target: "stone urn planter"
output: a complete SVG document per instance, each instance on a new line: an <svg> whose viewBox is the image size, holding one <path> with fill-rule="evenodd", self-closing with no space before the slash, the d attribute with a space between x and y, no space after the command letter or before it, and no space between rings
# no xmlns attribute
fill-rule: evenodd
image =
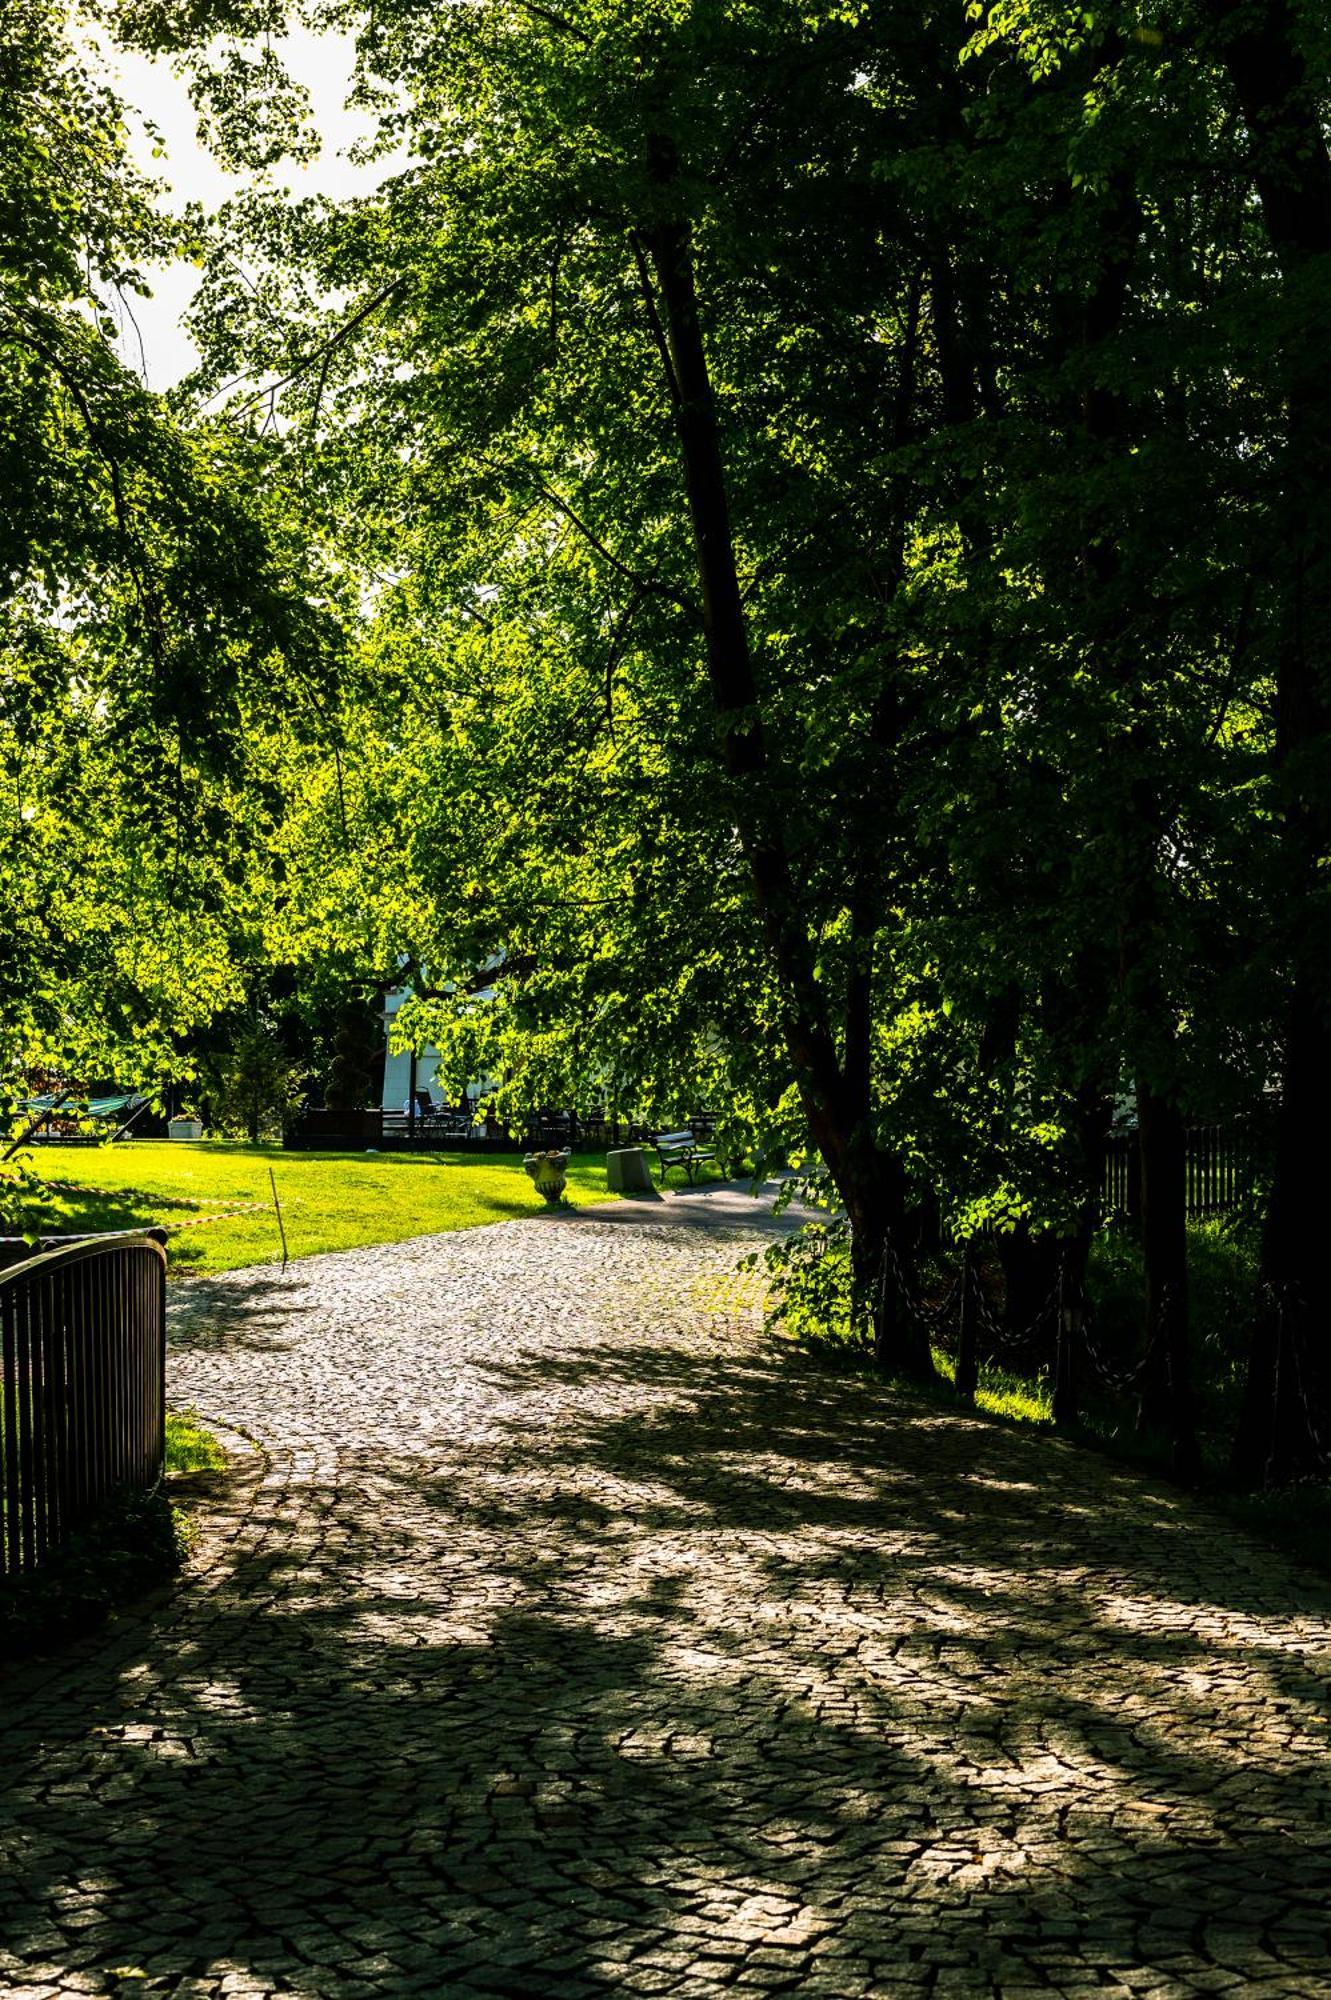
<svg viewBox="0 0 1331 2000"><path fill-rule="evenodd" d="M202 1137L202 1122L196 1118L182 1116L171 1118L168 1122L168 1132L170 1140L197 1141Z"/></svg>
<svg viewBox="0 0 1331 2000"><path fill-rule="evenodd" d="M523 1163L537 1190L549 1206L557 1206L564 1198L570 1149L537 1151L525 1156Z"/></svg>

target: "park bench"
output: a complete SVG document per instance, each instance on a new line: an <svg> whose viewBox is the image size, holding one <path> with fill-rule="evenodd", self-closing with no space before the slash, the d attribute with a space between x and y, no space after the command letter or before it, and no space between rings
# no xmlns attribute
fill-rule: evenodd
<svg viewBox="0 0 1331 2000"><path fill-rule="evenodd" d="M699 1166L714 1159L714 1153L699 1146L691 1129L652 1135L651 1143L660 1163L660 1179L663 1186L670 1167L682 1167L687 1173L690 1185L694 1184L695 1172Z"/></svg>

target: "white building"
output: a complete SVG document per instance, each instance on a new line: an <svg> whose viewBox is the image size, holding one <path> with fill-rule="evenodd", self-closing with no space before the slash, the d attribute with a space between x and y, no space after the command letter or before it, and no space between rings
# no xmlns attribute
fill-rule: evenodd
<svg viewBox="0 0 1331 2000"><path fill-rule="evenodd" d="M385 1059L382 1110L400 1112L407 1108L411 1089L412 1054L410 1050L394 1051L391 1045L391 1031L394 1017L411 995L409 988L391 990L386 997L384 1007L385 1031L388 1041ZM417 1051L415 1059L415 1086L418 1091L428 1091L437 1105L447 1094L437 1079L442 1058L435 1047L426 1043ZM494 1084L490 1078L482 1078L467 1084L467 1095L472 1105L493 1092ZM478 1001L493 998L493 988L486 988L475 996Z"/></svg>

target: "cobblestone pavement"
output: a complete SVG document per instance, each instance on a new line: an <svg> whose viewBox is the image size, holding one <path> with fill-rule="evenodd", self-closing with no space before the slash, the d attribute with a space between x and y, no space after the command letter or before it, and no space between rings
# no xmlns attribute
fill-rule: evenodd
<svg viewBox="0 0 1331 2000"><path fill-rule="evenodd" d="M0 1681L0 1987L7 1993L575 1995L1169 1995L1298 1996L1331 1993L1327 1679L1331 1594L1179 1498L1049 1437L935 1413L861 1378L818 1370L759 1335L755 1280L733 1270L747 1241L721 1203L709 1228L678 1226L685 1209L542 1218L195 1283L179 1303L171 1364L172 1396L252 1436L229 1513L212 1517L195 1583L68 1657Z"/></svg>

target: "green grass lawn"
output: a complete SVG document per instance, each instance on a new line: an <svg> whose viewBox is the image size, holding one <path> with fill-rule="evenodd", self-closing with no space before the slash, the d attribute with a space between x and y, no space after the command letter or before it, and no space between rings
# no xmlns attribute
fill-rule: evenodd
<svg viewBox="0 0 1331 2000"><path fill-rule="evenodd" d="M205 1427L192 1409L178 1410L168 1408L165 1414L165 1470L167 1474L184 1474L223 1471L227 1462L225 1449Z"/></svg>
<svg viewBox="0 0 1331 2000"><path fill-rule="evenodd" d="M979 1365L974 1407L981 1412L1021 1423L1052 1425L1052 1389L1046 1380L1028 1378L992 1364L984 1363ZM956 1363L954 1357L936 1346L932 1350L935 1365L942 1379L950 1385L955 1381Z"/></svg>
<svg viewBox="0 0 1331 2000"><path fill-rule="evenodd" d="M37 1222L46 1231L108 1230L161 1224L171 1229L169 1266L175 1275L199 1274L278 1260L282 1251L268 1183L272 1167L292 1258L541 1214L544 1207L517 1155L310 1153L224 1142L124 1141L109 1147L31 1150L28 1161L46 1183L76 1182L97 1192L74 1192L53 1186ZM576 1206L607 1198L603 1155L586 1155L570 1161L567 1197ZM245 1201L264 1204L256 1210L180 1229L179 1225Z"/></svg>

